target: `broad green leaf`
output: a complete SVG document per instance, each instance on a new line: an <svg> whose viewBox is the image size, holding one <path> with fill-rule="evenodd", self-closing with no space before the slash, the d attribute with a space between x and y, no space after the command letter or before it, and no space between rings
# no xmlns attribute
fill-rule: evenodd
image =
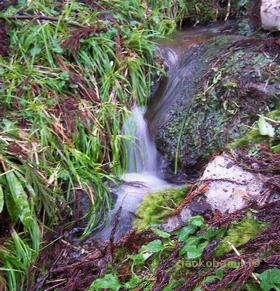
<svg viewBox="0 0 280 291"><path fill-rule="evenodd" d="M261 285L262 290L266 291L273 290L280 291L280 270L278 269L269 269L260 274L261 283L260 287Z"/></svg>
<svg viewBox="0 0 280 291"><path fill-rule="evenodd" d="M193 225L189 225L187 226L182 228L180 231L178 238L179 241L186 241L189 237L190 235L195 233L197 229L197 227Z"/></svg>
<svg viewBox="0 0 280 291"><path fill-rule="evenodd" d="M7 119L3 119L3 129L5 133L15 136L18 136L19 132L19 128L17 127L17 123L13 121L11 121Z"/></svg>
<svg viewBox="0 0 280 291"><path fill-rule="evenodd" d="M181 249L180 254L180 255L184 255L187 254L187 258L190 259L195 259L200 257L201 256L201 252L200 251L197 247L198 246L192 245L186 245Z"/></svg>
<svg viewBox="0 0 280 291"><path fill-rule="evenodd" d="M222 229L216 229L210 228L206 230L201 236L203 238L208 240L212 240L214 238L219 237L223 234L224 230Z"/></svg>
<svg viewBox="0 0 280 291"><path fill-rule="evenodd" d="M194 226L200 227L205 225L204 220L205 219L201 216L197 215L198 216L193 216L188 219L188 223Z"/></svg>
<svg viewBox="0 0 280 291"><path fill-rule="evenodd" d="M146 252L143 253L144 261L145 261L149 259L152 255L152 253Z"/></svg>
<svg viewBox="0 0 280 291"><path fill-rule="evenodd" d="M40 54L42 50L42 48L38 46L35 46L30 50L31 56L35 57L35 56Z"/></svg>
<svg viewBox="0 0 280 291"><path fill-rule="evenodd" d="M18 179L13 172L7 172L6 177L10 191L13 200L16 208L18 212L18 216L20 220L23 224L24 226L29 227L33 224L33 214L32 214L28 200L28 197L22 185Z"/></svg>
<svg viewBox="0 0 280 291"><path fill-rule="evenodd" d="M3 190L1 184L0 187L0 214L2 212L4 205L4 195Z"/></svg>
<svg viewBox="0 0 280 291"><path fill-rule="evenodd" d="M280 151L280 144L276 145L271 147L274 153L279 153Z"/></svg>
<svg viewBox="0 0 280 291"><path fill-rule="evenodd" d="M180 254L180 255L184 255L187 254L187 258L190 259L196 259L200 258L203 252L203 251L208 244L208 242L204 242L197 245L191 245L187 244L181 249Z"/></svg>
<svg viewBox="0 0 280 291"><path fill-rule="evenodd" d="M218 279L219 279L217 276L213 275L206 277L203 281L204 284L208 284L213 282Z"/></svg>
<svg viewBox="0 0 280 291"><path fill-rule="evenodd" d="M164 250L164 247L161 240L155 240L147 244L145 248L146 248L146 250L152 253L156 253L161 251Z"/></svg>
<svg viewBox="0 0 280 291"><path fill-rule="evenodd" d="M141 278L136 275L132 275L131 280L130 278L129 282L126 283L124 287L127 289L134 289L138 287L139 287L139 283L143 280Z"/></svg>
<svg viewBox="0 0 280 291"><path fill-rule="evenodd" d="M144 263L145 262L145 258L143 254L141 252L140 254L132 255L127 256L133 261L133 265L140 265Z"/></svg>
<svg viewBox="0 0 280 291"><path fill-rule="evenodd" d="M171 235L168 233L159 229L155 228L153 228L152 231L157 235L163 238L169 238Z"/></svg>
<svg viewBox="0 0 280 291"><path fill-rule="evenodd" d="M186 243L188 245L197 245L201 242L202 238L199 236L193 236L189 238Z"/></svg>
<svg viewBox="0 0 280 291"><path fill-rule="evenodd" d="M4 197L5 201L5 205L8 211L9 215L11 218L13 223L16 224L18 222L19 218L19 210L18 210L14 201L11 194L8 191L7 193Z"/></svg>
<svg viewBox="0 0 280 291"><path fill-rule="evenodd" d="M89 290L91 291L95 290L106 289L115 290L119 290L122 286L119 281L119 280L116 275L111 274L107 274L102 278L95 280L91 286Z"/></svg>
<svg viewBox="0 0 280 291"><path fill-rule="evenodd" d="M274 137L275 133L275 130L272 125L265 120L264 116L260 116L258 123L259 131L261 135L265 136Z"/></svg>
<svg viewBox="0 0 280 291"><path fill-rule="evenodd" d="M224 269L218 269L215 274L207 277L203 280L203 283L206 284L214 282L215 280L219 280L223 279L224 275Z"/></svg>
<svg viewBox="0 0 280 291"><path fill-rule="evenodd" d="M55 43L51 49L52 49L52 51L58 54L62 54L63 53L63 49L62 48L59 44Z"/></svg>

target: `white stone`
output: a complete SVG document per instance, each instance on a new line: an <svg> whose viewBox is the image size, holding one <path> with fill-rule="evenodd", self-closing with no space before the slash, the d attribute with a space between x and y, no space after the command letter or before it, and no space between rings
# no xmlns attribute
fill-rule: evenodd
<svg viewBox="0 0 280 291"><path fill-rule="evenodd" d="M280 0L262 0L261 9L261 19L263 28L268 30L275 31L280 30Z"/></svg>
<svg viewBox="0 0 280 291"><path fill-rule="evenodd" d="M239 166L225 154L217 156L217 157L209 163L205 170L201 180L211 181L208 189L205 194L207 202L215 209L219 210L223 213L228 212L230 213L243 208L248 204L248 201L255 200L259 198L264 189L263 183L258 175L246 171Z"/></svg>

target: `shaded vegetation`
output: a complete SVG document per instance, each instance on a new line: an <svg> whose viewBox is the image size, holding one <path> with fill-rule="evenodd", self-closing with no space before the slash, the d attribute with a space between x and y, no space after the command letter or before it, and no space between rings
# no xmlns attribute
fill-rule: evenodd
<svg viewBox="0 0 280 291"><path fill-rule="evenodd" d="M168 233L154 227L150 230L146 230L142 235L148 240L139 242L139 235L131 234L120 247L117 243L112 263L107 270L107 274L94 282L89 290L101 290L105 288L116 290L123 288L134 291L136 287L146 290L213 290L213 288L235 290L242 287L246 290L270 290L271 286L278 286L279 264L279 256L278 252L279 242L275 234L280 232L277 217L279 209L279 201L262 207L253 206L253 210L238 211L207 222L200 216L194 216L189 219L187 225L176 232ZM248 235L240 239L241 231L246 231ZM219 244L222 239L225 244ZM273 215L269 214L272 210Z"/></svg>
<svg viewBox="0 0 280 291"><path fill-rule="evenodd" d="M195 1L96 1L45 1L21 1L13 6L6 5L0 15L0 125L0 228L3 234L0 239L0 289L25 290L29 267L38 259L42 239L46 231L72 219L72 207L76 207L81 193L87 193L91 204L90 211L87 215L88 224L83 231L84 238L100 223L112 203L108 184L118 182L126 163L121 151L123 142L128 138L121 133L122 124L134 103L145 104L152 85L163 72L163 68L155 57L155 41L170 33L186 18L191 24L235 16L239 7L236 3L229 9L222 0L214 7L212 0L202 3ZM191 230L185 229L171 235L156 229L139 234L139 246L130 250L138 252L141 244L146 244L137 255L133 254L129 259L129 270L125 278L117 278L116 274L108 273L105 278L93 283L92 288L110 288L114 286L116 290L123 286L128 289L143 284L151 287L154 276L159 277L160 260L179 255L201 257L207 245L215 238L220 237L220 231L206 224L200 216L191 221ZM41 259L51 258L56 265L62 257L68 259L56 268L48 265L51 274L40 277L35 287L42 288L48 276L55 281L62 273L70 277L60 285L70 290L84 290L96 279L105 274L107 264L112 261L112 245L104 250L96 249L74 249L87 258L77 266L76 257L68 252L59 248L50 255ZM175 208L186 192L170 193L170 199ZM141 268L147 263L151 269L151 274L143 274ZM58 241L66 248L73 249L64 241ZM120 242L116 247L123 248L127 242ZM193 239L193 245L185 242L188 237ZM169 200L159 207L170 207ZM170 288L176 287L171 280ZM79 269L73 272L73 265ZM115 265L119 264L116 256Z"/></svg>

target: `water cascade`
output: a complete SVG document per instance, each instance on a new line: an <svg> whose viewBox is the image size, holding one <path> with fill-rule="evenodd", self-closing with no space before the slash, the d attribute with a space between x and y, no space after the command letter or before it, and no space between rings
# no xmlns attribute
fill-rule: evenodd
<svg viewBox="0 0 280 291"><path fill-rule="evenodd" d="M145 172L152 173L156 173L157 168L158 156L157 151L155 145L150 136L146 120L144 119L145 109L144 107L138 107L136 105L132 111L132 115L128 118L124 125L123 130L125 135L131 138L125 145L126 150L126 154L128 161L128 173L140 173Z"/></svg>
<svg viewBox="0 0 280 291"><path fill-rule="evenodd" d="M174 103L184 105L184 102L188 102L188 96L196 89L191 80L196 77L197 66L202 63L199 58L200 54L196 54L197 48L203 51L203 44L213 37L232 29L232 23L225 24L215 24L205 28L193 28L184 32L178 33L172 41L167 41L158 45L158 51L164 60L168 70L168 75L163 77L156 91L153 95L147 113L145 108L136 106L132 110L131 114L126 121L123 127L123 134L127 137L124 153L127 159L127 172L122 178L124 183L119 187L112 191L116 196L114 207L109 214L109 218L105 227L94 234L94 239L107 239L110 237L118 209L122 208L120 219L116 234L116 238L132 228L133 224L134 215L143 199L148 193L157 191L175 186L158 177L160 173L170 181L175 181L181 183L185 180L185 176L181 178L177 175L166 175L169 168L173 171L169 164L165 165L165 160L160 158L153 140L150 133L156 134L156 129L160 127Z"/></svg>
<svg viewBox="0 0 280 291"><path fill-rule="evenodd" d="M158 154L154 143L149 133L147 123L144 117L145 112L145 108L137 106L133 108L131 116L126 121L123 127L123 133L129 138L125 145L128 162L128 171L122 178L124 183L114 191L113 191L116 196L116 201L114 207L110 213L109 218L105 226L94 234L93 239L108 239L112 231L118 210L121 208L120 222L117 228L115 236L117 238L133 227L134 214L146 195L151 192L159 191L174 186L161 179L157 176Z"/></svg>

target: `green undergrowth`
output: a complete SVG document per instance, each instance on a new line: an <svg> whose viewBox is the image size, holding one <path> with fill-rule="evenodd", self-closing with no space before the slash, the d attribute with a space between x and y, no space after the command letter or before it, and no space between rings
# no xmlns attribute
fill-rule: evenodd
<svg viewBox="0 0 280 291"><path fill-rule="evenodd" d="M105 211L111 206L108 181L117 182L126 160L121 151L123 141L128 138L122 135L121 129L123 121L128 115L130 107L136 103L145 104L152 84L162 72L162 67L155 62L155 40L171 32L186 11L183 1L176 6L177 12L171 7L164 8L163 4L152 1L153 10L144 1L98 1L98 5L88 6L77 1L19 1L19 5L10 7L0 15L6 22L10 40L10 57L0 57L0 122L1 126L0 137L0 199L1 229L5 230L6 236L1 241L0 255L1 267L1 287L11 290L24 290L24 283L29 265L38 257L44 226L53 227L59 221L61 216L72 214L68 204L78 201L78 190L84 190L88 195L92 203L89 221L84 231L84 236L88 235L104 216Z"/></svg>
<svg viewBox="0 0 280 291"><path fill-rule="evenodd" d="M280 152L280 110L279 108L273 111L272 111L265 115L261 115L256 123L252 127L247 134L228 145L229 149L247 149L249 153L253 154L258 152L258 146L265 144L269 146L274 153Z"/></svg>
<svg viewBox="0 0 280 291"><path fill-rule="evenodd" d="M216 255L219 256L228 252L232 249L231 248L227 241L230 241L234 246L238 247L243 244L247 242L251 239L257 236L267 225L267 224L261 222L253 218L249 217L239 222L234 222L231 226L227 231L225 236L216 249Z"/></svg>
<svg viewBox="0 0 280 291"><path fill-rule="evenodd" d="M153 224L157 224L163 221L165 217L177 208L181 204L188 193L189 187L185 187L183 188L176 188L166 189L158 192L152 193L146 196L140 206L137 212L137 218L135 221L135 226L140 230L145 230L148 226Z"/></svg>
<svg viewBox="0 0 280 291"><path fill-rule="evenodd" d="M241 261L220 261L220 256L233 252L233 247L238 250L241 245L258 235L263 229L265 224L255 219L252 214L248 214L242 221L234 222L228 227L222 227L216 228L208 225L202 216L194 216L189 218L186 226L172 233L168 233L159 229L155 225L151 228L157 237L153 240L141 246L138 251L132 252L126 249L116 250L113 263L103 278L95 280L89 290L101 290L106 287L110 290L118 290L123 288L126 290L134 290L139 287L142 290L153 290L157 283L156 276L158 271L166 272L166 278L170 278L161 290L173 290L182 286L190 277L195 270L200 269L197 275L202 276L202 280L198 282L193 290L204 290L203 285L213 282L222 280L225 276L227 271L237 269L241 267ZM204 255L207 250L212 244L216 245L216 255L210 260L205 259ZM269 280L267 274L260 274L261 282L264 286ZM254 290L268 290L252 284L257 288ZM173 255L178 251L175 250L179 250L177 255ZM248 280L248 284L252 281ZM207 274L212 269L208 276Z"/></svg>
<svg viewBox="0 0 280 291"><path fill-rule="evenodd" d="M0 13L0 17L5 21L10 41L9 57L0 57L0 213L1 217L0 227L3 232L0 249L0 289L25 290L25 283L28 267L39 255L41 239L46 229L52 229L63 217L71 220L72 209L68 206L78 201L80 190L88 194L92 203L87 226L84 230L83 237L87 236L100 222L112 204L109 186L110 182L117 183L125 167L126 161L122 154L123 141L129 138L123 135L121 129L123 122L129 114L129 110L135 103L145 105L151 86L163 72L163 68L157 64L155 56L155 42L172 32L185 16L193 22L200 22L212 20L216 10L208 0L203 6L199 1L142 1L138 0L126 1L94 1L90 6L77 1L64 1L42 0L27 1L23 0ZM209 13L205 13L208 7Z"/></svg>

